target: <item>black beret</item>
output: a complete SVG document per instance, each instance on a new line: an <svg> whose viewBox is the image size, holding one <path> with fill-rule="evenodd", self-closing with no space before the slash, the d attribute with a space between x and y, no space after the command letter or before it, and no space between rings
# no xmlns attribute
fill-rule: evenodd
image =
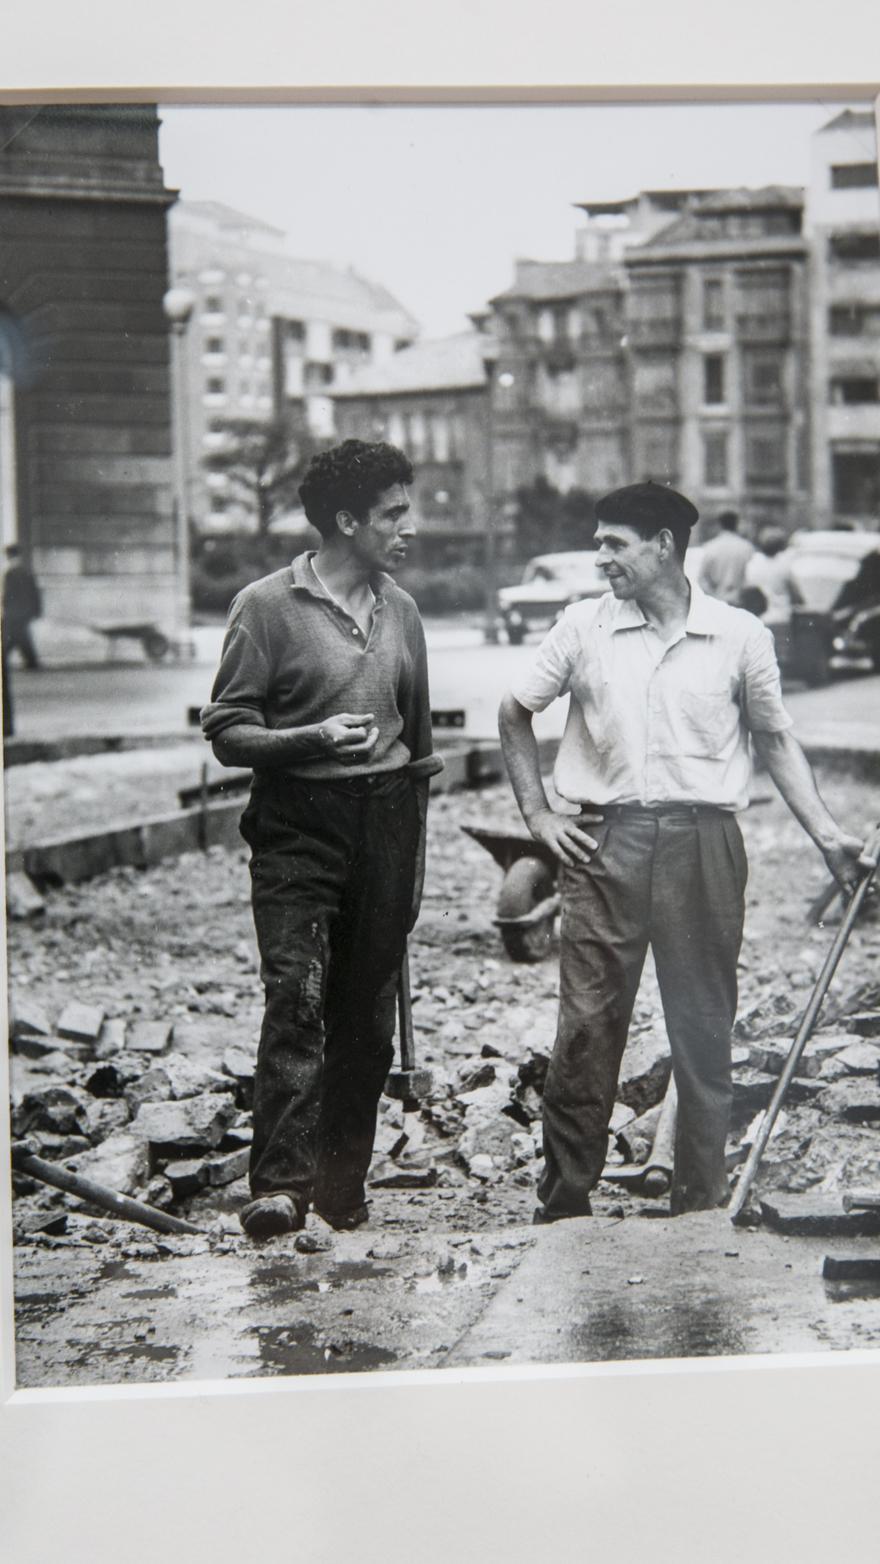
<svg viewBox="0 0 880 1564"><path fill-rule="evenodd" d="M690 500L672 488L649 481L618 488L596 503L596 516L602 522L634 526L645 523L658 527L693 527L699 518L699 513Z"/></svg>

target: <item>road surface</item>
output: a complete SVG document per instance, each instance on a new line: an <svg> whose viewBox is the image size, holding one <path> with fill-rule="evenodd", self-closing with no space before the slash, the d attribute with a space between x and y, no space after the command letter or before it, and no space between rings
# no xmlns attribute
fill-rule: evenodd
<svg viewBox="0 0 880 1564"><path fill-rule="evenodd" d="M87 735L178 734L187 727L187 711L207 701L222 639L220 627L205 627L194 631L195 657L151 665L134 647L132 661L96 662L79 666L48 666L38 673L16 668L11 675L17 738L50 739ZM498 701L510 682L534 655L536 640L520 647L485 645L479 628L434 622L427 626L433 707L465 710L467 735L477 738L495 738ZM841 744L880 752L880 675L855 675L818 690L791 689L785 693L801 739L819 744ZM539 737L561 736L567 704L559 700L535 721Z"/></svg>

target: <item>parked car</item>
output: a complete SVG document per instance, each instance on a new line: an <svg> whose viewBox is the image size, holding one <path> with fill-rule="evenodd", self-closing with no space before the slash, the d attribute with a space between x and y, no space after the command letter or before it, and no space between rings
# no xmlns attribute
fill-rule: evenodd
<svg viewBox="0 0 880 1564"><path fill-rule="evenodd" d="M801 530L791 534L790 547L792 573L803 598L803 607L793 610L792 629L786 656L781 657L784 671L813 685L825 683L834 671L869 663L880 672L880 534L868 531Z"/></svg>
<svg viewBox="0 0 880 1564"><path fill-rule="evenodd" d="M529 630L550 628L568 605L585 598L601 596L608 589L605 577L596 567L596 550L553 553L537 556L528 561L520 584L500 589L497 596L498 609L509 643L519 645Z"/></svg>

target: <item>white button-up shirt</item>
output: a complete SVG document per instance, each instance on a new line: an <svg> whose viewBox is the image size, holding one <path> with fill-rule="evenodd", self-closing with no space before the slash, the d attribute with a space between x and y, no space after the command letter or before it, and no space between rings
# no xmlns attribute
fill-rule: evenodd
<svg viewBox="0 0 880 1564"><path fill-rule="evenodd" d="M749 731L779 732L793 725L782 703L779 671L771 634L754 615L711 598L693 584L686 625L665 643L632 600L617 600L612 593L570 606L543 642L530 669L512 685L512 693L524 708L537 713L566 692L570 694L569 712L554 771L554 785L560 796L577 803L704 803L734 811L746 807L751 771Z"/></svg>

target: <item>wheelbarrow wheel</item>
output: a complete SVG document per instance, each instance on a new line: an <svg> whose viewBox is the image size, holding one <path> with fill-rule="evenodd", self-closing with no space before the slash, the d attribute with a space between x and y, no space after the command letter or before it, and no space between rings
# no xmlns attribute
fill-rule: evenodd
<svg viewBox="0 0 880 1564"><path fill-rule="evenodd" d="M555 888L555 876L552 869L539 859L531 856L524 856L515 861L506 873L498 900L497 913L499 920L523 917L539 904L552 896ZM553 913L537 922L520 926L501 923L502 940L508 956L515 962L538 962L548 954L552 935L554 917Z"/></svg>

